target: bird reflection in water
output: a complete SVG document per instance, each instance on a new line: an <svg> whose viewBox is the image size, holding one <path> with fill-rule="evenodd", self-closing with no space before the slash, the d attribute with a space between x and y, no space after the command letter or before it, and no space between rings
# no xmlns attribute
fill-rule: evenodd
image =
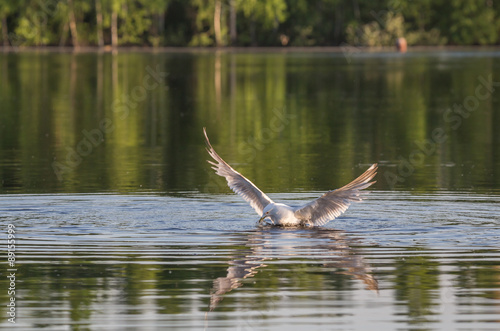
<svg viewBox="0 0 500 331"><path fill-rule="evenodd" d="M378 293L378 283L371 273L371 268L363 257L353 245L357 243L359 247L359 241L348 236L343 231L321 228L303 229L277 229L273 227L265 227L249 234L244 249L238 249L229 264L226 276L215 279L211 291L209 311L213 311L223 299L225 294L243 285L243 280L253 277L261 270L266 267L265 261L276 260L276 256L286 257L292 264L294 257L302 260L306 257L312 261L320 261L324 268L335 269L334 273L348 275L363 282L366 289Z"/></svg>

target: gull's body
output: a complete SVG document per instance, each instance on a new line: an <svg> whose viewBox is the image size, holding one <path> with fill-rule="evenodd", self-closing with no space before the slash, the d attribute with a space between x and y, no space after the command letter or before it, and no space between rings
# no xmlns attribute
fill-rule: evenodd
<svg viewBox="0 0 500 331"><path fill-rule="evenodd" d="M282 226L320 226L337 217L347 210L351 202L358 202L362 200L360 196L362 190L372 185L376 181L371 181L377 173L377 164L374 164L361 175L350 183L338 189L327 192L320 197L305 205L298 207L293 207L280 203L275 203L271 199L249 180L235 170L220 157L215 151L211 145L204 127L204 132L207 146L207 150L210 155L216 162L208 161L219 176L225 177L230 188L250 204L260 217L259 223L266 220L275 225Z"/></svg>

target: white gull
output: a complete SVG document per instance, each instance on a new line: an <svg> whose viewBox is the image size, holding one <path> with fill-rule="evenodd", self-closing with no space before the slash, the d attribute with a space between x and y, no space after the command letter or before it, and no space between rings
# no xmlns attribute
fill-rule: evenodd
<svg viewBox="0 0 500 331"><path fill-rule="evenodd" d="M324 194L320 197L300 207L292 207L285 204L274 202L254 184L234 169L219 156L211 145L205 128L203 128L207 146L207 150L210 155L216 162L208 161L219 176L225 177L230 188L250 204L260 217L259 222L267 221L277 226L319 226L323 225L339 216L346 211L352 202L358 202L362 200L361 195L361 190L365 189L375 183L375 181L371 181L377 173L377 163L373 164L360 176L348 184L338 189L329 191Z"/></svg>

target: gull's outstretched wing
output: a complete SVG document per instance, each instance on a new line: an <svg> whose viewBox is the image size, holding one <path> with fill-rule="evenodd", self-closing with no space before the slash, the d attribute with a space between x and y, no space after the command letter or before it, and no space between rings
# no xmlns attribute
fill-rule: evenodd
<svg viewBox="0 0 500 331"><path fill-rule="evenodd" d="M212 167L218 175L226 178L228 185L234 192L238 194L251 205L252 208L261 216L264 208L273 201L249 180L235 170L220 157L215 151L211 145L205 128L203 128L207 146L207 150L210 156L217 162L207 161L214 166Z"/></svg>
<svg viewBox="0 0 500 331"><path fill-rule="evenodd" d="M361 201L360 190L364 189L372 185L375 181L370 182L377 173L377 164L374 164L361 175L350 183L338 189L330 191L326 193L317 199L295 210L295 217L305 222L316 226L320 226L337 217L347 210L351 202Z"/></svg>

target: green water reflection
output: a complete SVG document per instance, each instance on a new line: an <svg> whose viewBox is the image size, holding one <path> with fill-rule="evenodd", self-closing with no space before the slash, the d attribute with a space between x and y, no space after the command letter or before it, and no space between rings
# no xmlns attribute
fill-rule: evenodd
<svg viewBox="0 0 500 331"><path fill-rule="evenodd" d="M500 187L500 110L497 93L500 76L500 52L443 52L403 54L353 54L347 59L340 53L247 53L215 52L171 53L79 53L29 52L0 54L0 193L42 192L151 191L178 191L227 192L224 182L214 176L205 161L207 157L203 144L202 127L206 126L216 149L229 162L263 189L270 192L331 189L350 181L372 162L380 162L381 168L376 188L429 191L439 189L494 191Z"/></svg>
<svg viewBox="0 0 500 331"><path fill-rule="evenodd" d="M69 248L54 242L52 248L57 256L57 260L31 245L24 247L22 267L17 274L20 321L37 326L50 326L71 324L73 329L106 323L106 315L118 316L127 315L130 321L139 322L129 316L148 314L148 321L159 327L164 323L172 327L176 322L190 320L202 324L206 312L212 321L226 319L224 314L235 313L245 316L250 312L270 312L284 306L297 321L302 317L316 313L315 309L329 309L322 317L331 322L341 319L348 321L353 311L362 310L365 304L360 296L377 303L368 306L370 310L378 310L395 325L431 325L441 319L445 319L445 311L453 312L453 322L479 323L498 322L495 316L500 298L500 273L497 250L448 250L444 257L442 250L393 247L391 251L378 246L367 246L339 234L330 238L327 245L311 246L280 247L277 257L268 241L288 235L280 233L263 232L254 234L230 234L234 237L225 246L204 244L194 248L188 245L122 246L106 246L107 255L100 255L96 245L79 245ZM319 240L327 238L291 233L290 238L296 243L306 236ZM383 306L391 307L393 317L384 312ZM6 288L9 283L1 278L0 285ZM9 298L2 295L3 308ZM186 256L185 252L191 250L195 255ZM381 284L382 297L378 293L378 284ZM304 252L311 252L317 255L312 257ZM224 289L224 281L231 286ZM229 239L220 237L222 243ZM239 272L233 269L241 267Z"/></svg>

